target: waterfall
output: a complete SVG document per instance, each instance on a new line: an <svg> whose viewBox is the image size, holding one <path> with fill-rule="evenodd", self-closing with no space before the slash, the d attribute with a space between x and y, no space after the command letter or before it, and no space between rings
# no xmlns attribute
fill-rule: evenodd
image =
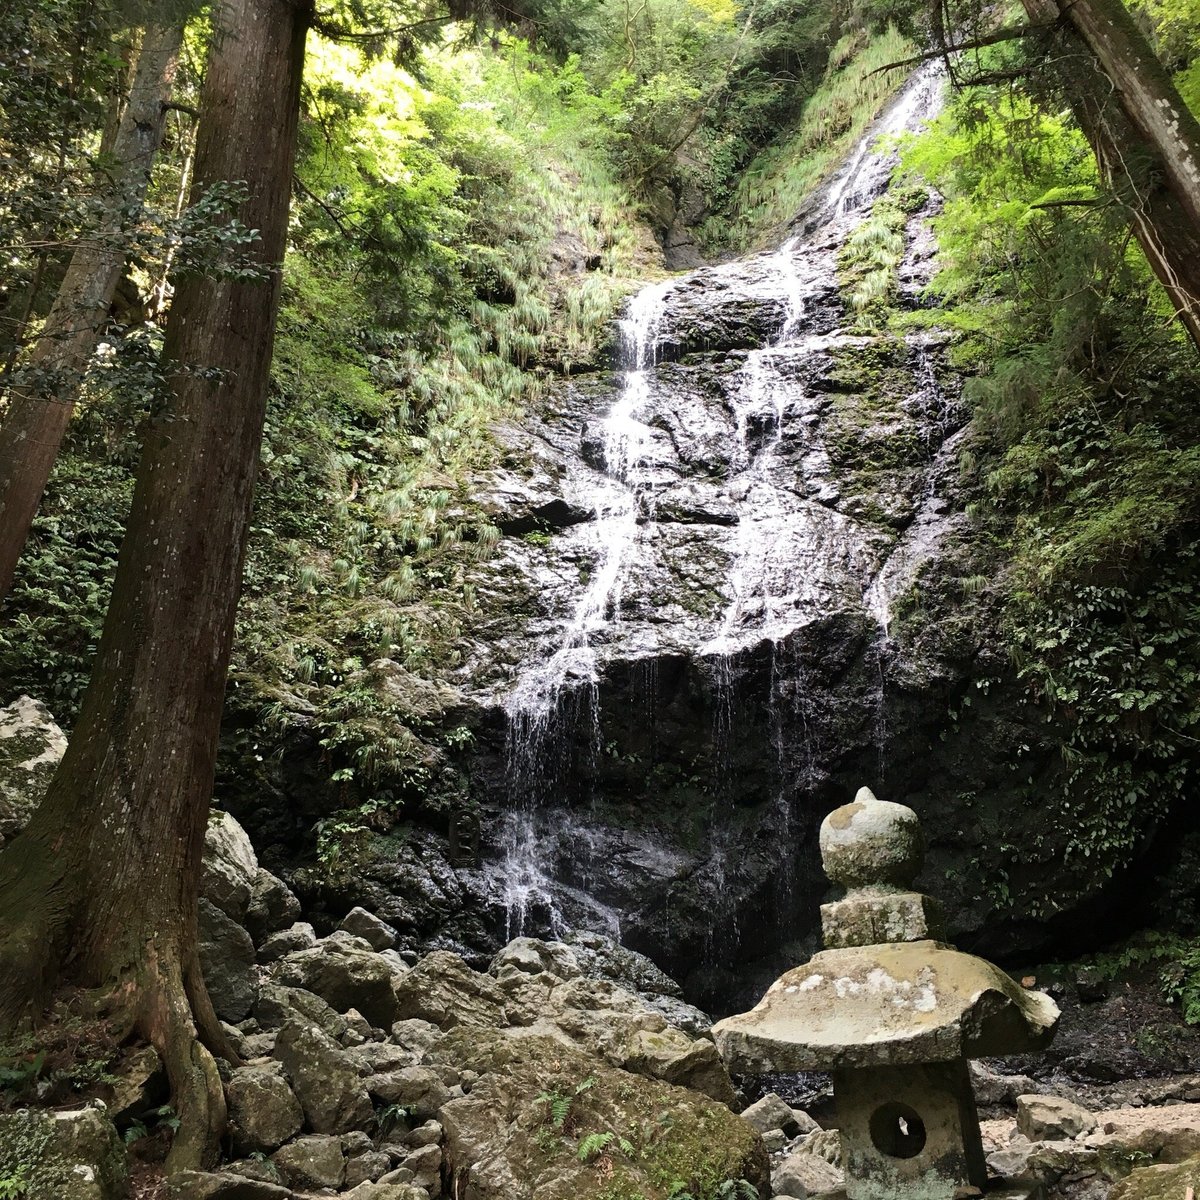
<svg viewBox="0 0 1200 1200"><path fill-rule="evenodd" d="M916 520L903 532L844 503L824 433L838 385L822 383L835 357L872 345L872 337L846 333L838 291L837 248L887 183L896 159L877 139L910 128L931 111L939 77L934 66L917 73L818 195L809 224L776 250L648 286L631 298L620 321L614 391L605 408L580 405L542 436L564 462L558 485L569 508L592 516L555 536L555 567L530 576L553 586L539 626L501 700L506 724L504 811L487 883L504 910L506 936L564 932L583 923L619 938L622 928L612 873L642 871L662 884L656 921L674 920L674 879L682 878L708 920L699 957L716 966L742 936L761 936L763 922L742 923L747 804L761 805L758 857L771 863L767 904L786 915L805 900L796 877L797 802L824 780L818 699L810 695L813 630L842 619L861 655L860 620L878 626L873 669L879 680L875 726L881 774L886 740L885 661L891 603L942 531L936 478L950 460L956 414L939 387L927 346L911 342L914 388L906 409L925 437L930 459ZM624 729L652 728L661 692L680 685L659 670L659 662L685 663L700 684L686 698L709 708L708 742L689 761L712 763L711 779L692 785L710 799L691 808L703 818L686 855L655 839L656 825L617 836L594 807L593 781L601 776L625 788L627 771L611 757L613 667L622 671ZM752 785L733 770L750 727L764 746ZM694 606L660 584L682 571ZM629 781L630 797L654 798L654 780ZM655 762L653 731L642 742ZM595 378L576 395L595 397ZM739 319L754 332L728 332Z"/></svg>
<svg viewBox="0 0 1200 1200"><path fill-rule="evenodd" d="M546 658L535 657L522 671L507 698L506 776L508 795L516 802L506 815L500 838L502 855L495 886L505 905L507 938L524 935L533 910L544 912L556 937L567 928L547 865L550 837L539 831L539 814L554 798L555 785L561 781L564 747L568 749L582 722L587 722L593 753L599 753L597 640L620 620L621 587L637 535L638 509L652 490L646 462L651 430L637 419L651 392L660 344L662 314L670 280L645 287L632 298L620 323L621 387L603 422L603 473L582 492L581 501L596 514L590 530L595 566L554 651Z"/></svg>

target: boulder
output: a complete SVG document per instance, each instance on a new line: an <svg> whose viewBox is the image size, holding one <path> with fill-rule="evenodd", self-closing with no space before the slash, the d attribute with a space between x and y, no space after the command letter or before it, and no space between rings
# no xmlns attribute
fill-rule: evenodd
<svg viewBox="0 0 1200 1200"><path fill-rule="evenodd" d="M287 1200L292 1194L289 1189L278 1184L228 1172L214 1173L188 1170L172 1175L166 1182L168 1200Z"/></svg>
<svg viewBox="0 0 1200 1200"><path fill-rule="evenodd" d="M116 1080L111 1086L111 1094L108 1099L109 1116L120 1127L165 1102L168 1096L166 1075L157 1051L152 1046L141 1046L125 1054L110 1071Z"/></svg>
<svg viewBox="0 0 1200 1200"><path fill-rule="evenodd" d="M1031 1141L1051 1141L1068 1140L1090 1132L1097 1127L1096 1117L1079 1105L1069 1100L1054 1096L1022 1095L1017 1097L1017 1126L1020 1133Z"/></svg>
<svg viewBox="0 0 1200 1200"><path fill-rule="evenodd" d="M389 1155L380 1151L370 1151L347 1160L343 1186L351 1189L362 1183L376 1181L388 1172L392 1162Z"/></svg>
<svg viewBox="0 0 1200 1200"><path fill-rule="evenodd" d="M421 1019L446 1030L461 1026L498 1026L504 1022L505 994L491 977L471 970L460 956L446 951L435 951L424 958L406 974L396 980L395 993L399 1011L396 1020Z"/></svg>
<svg viewBox="0 0 1200 1200"><path fill-rule="evenodd" d="M10 1194L28 1200L125 1200L128 1170L125 1150L115 1128L100 1106L62 1112L33 1112L26 1110L0 1115L0 1179L8 1185Z"/></svg>
<svg viewBox="0 0 1200 1200"><path fill-rule="evenodd" d="M200 894L233 921L240 924L244 921L259 868L257 858L249 838L242 826L228 812L212 811L206 828Z"/></svg>
<svg viewBox="0 0 1200 1200"><path fill-rule="evenodd" d="M820 1125L805 1113L792 1108L774 1092L767 1094L741 1112L741 1118L746 1121L761 1134L774 1130L780 1130L790 1138L818 1130Z"/></svg>
<svg viewBox="0 0 1200 1200"><path fill-rule="evenodd" d="M1097 1115L1097 1129L1085 1138L1085 1144L1111 1157L1113 1153L1126 1158L1147 1156L1161 1162L1178 1163L1200 1152L1200 1104L1187 1103L1112 1110Z"/></svg>
<svg viewBox="0 0 1200 1200"><path fill-rule="evenodd" d="M376 1183L363 1183L348 1192L342 1194L340 1200L429 1200L429 1194L426 1190L407 1183L385 1183L381 1181Z"/></svg>
<svg viewBox="0 0 1200 1200"><path fill-rule="evenodd" d="M426 1054L443 1039L444 1033L437 1025L419 1018L411 1018L394 1023L391 1030L391 1040L401 1047L417 1054Z"/></svg>
<svg viewBox="0 0 1200 1200"><path fill-rule="evenodd" d="M271 963L293 952L313 948L318 942L313 925L306 923L296 923L288 928L271 934L264 938L259 945L257 955L258 963L265 965Z"/></svg>
<svg viewBox="0 0 1200 1200"><path fill-rule="evenodd" d="M245 925L258 946L270 935L287 928L296 922L301 912L300 902L283 881L260 867L252 879L249 903L245 913Z"/></svg>
<svg viewBox="0 0 1200 1200"><path fill-rule="evenodd" d="M387 1105L399 1105L421 1121L434 1116L441 1107L451 1099L451 1091L433 1069L421 1066L411 1066L394 1071L372 1076L365 1083L370 1095Z"/></svg>
<svg viewBox="0 0 1200 1200"><path fill-rule="evenodd" d="M369 949L359 949L328 937L314 948L290 953L273 965L272 976L276 982L312 992L326 1001L340 1014L354 1007L375 1025L387 1028L402 1016L394 988L399 976L394 966Z"/></svg>
<svg viewBox="0 0 1200 1200"><path fill-rule="evenodd" d="M1177 1164L1145 1166L1135 1169L1124 1179L1116 1183L1109 1194L1109 1200L1180 1200L1190 1192L1200 1194L1200 1154Z"/></svg>
<svg viewBox="0 0 1200 1200"><path fill-rule="evenodd" d="M436 1121L425 1122L405 1135L403 1141L405 1145L414 1149L428 1145L439 1144L443 1136L442 1126Z"/></svg>
<svg viewBox="0 0 1200 1200"><path fill-rule="evenodd" d="M681 986L646 956L621 945L612 938L601 934L589 932L577 932L570 935L566 943L575 956L584 974L592 978L607 979L631 991L651 995L678 997L682 995Z"/></svg>
<svg viewBox="0 0 1200 1200"><path fill-rule="evenodd" d="M267 1029L277 1029L290 1022L298 1019L305 1023L316 1025L331 1038L339 1041L347 1028L345 1018L336 1012L325 1000L303 989L287 987L268 982L262 986L253 1013L256 1020Z"/></svg>
<svg viewBox="0 0 1200 1200"><path fill-rule="evenodd" d="M274 1053L285 1069L309 1127L317 1133L335 1134L367 1126L374 1116L370 1099L353 1063L333 1039L316 1027L292 1022L284 1027L277 1038Z"/></svg>
<svg viewBox="0 0 1200 1200"><path fill-rule="evenodd" d="M397 945L397 931L373 914L360 907L354 907L340 922L338 928L363 939L376 951L392 949Z"/></svg>
<svg viewBox="0 0 1200 1200"><path fill-rule="evenodd" d="M242 1067L233 1072L226 1086L231 1143L235 1154L244 1155L272 1152L297 1134L303 1126L304 1115L300 1103L284 1079L272 1071L258 1067Z"/></svg>
<svg viewBox="0 0 1200 1200"><path fill-rule="evenodd" d="M799 1151L790 1155L771 1171L771 1179L774 1195L782 1197L794 1197L800 1200L809 1195L823 1195L842 1191L845 1182L843 1172L816 1155Z"/></svg>
<svg viewBox="0 0 1200 1200"><path fill-rule="evenodd" d="M812 1154L838 1168L842 1168L842 1145L838 1129L819 1129L804 1136L797 1148L798 1152Z"/></svg>
<svg viewBox="0 0 1200 1200"><path fill-rule="evenodd" d="M649 1009L658 1013L671 1025L694 1037L709 1037L713 1021L711 1016L699 1008L673 996L641 993L642 998Z"/></svg>
<svg viewBox="0 0 1200 1200"><path fill-rule="evenodd" d="M1015 1105L1018 1096L1038 1094L1041 1090L1037 1081L1028 1076L1017 1074L1010 1075L998 1072L978 1061L969 1061L969 1068L972 1088L978 1105L986 1107L1001 1105Z"/></svg>
<svg viewBox="0 0 1200 1200"><path fill-rule="evenodd" d="M299 1138L276 1151L272 1159L285 1183L296 1189L320 1188L341 1189L345 1174L345 1159L340 1138L324 1135L310 1135Z"/></svg>
<svg viewBox="0 0 1200 1200"><path fill-rule="evenodd" d="M43 797L55 770L66 751L67 740L46 707L29 696L21 696L11 704L0 708L0 845L22 829Z"/></svg>
<svg viewBox="0 0 1200 1200"><path fill-rule="evenodd" d="M668 1027L659 1031L639 1030L627 1041L621 1053L610 1057L626 1069L700 1092L732 1108L738 1101L727 1071L713 1042L703 1039L691 1039L681 1031Z"/></svg>
<svg viewBox="0 0 1200 1200"><path fill-rule="evenodd" d="M577 1048L528 1032L464 1028L451 1031L434 1052L439 1060L480 1075L469 1095L452 1100L441 1108L448 1189L467 1200L595 1200L608 1188L623 1195L657 1194L662 1180L680 1181L696 1194L742 1178L761 1188L768 1180L768 1162L759 1135L727 1108L693 1092L622 1071ZM612 1132L631 1141L634 1153L625 1155L614 1141L581 1162L579 1143L589 1135Z"/></svg>
<svg viewBox="0 0 1200 1200"><path fill-rule="evenodd" d="M413 1173L412 1182L417 1186L425 1188L431 1192L440 1192L443 1157L441 1148L434 1143L413 1150L403 1161L402 1166Z"/></svg>
<svg viewBox="0 0 1200 1200"><path fill-rule="evenodd" d="M563 980L573 978L581 974L579 959L570 947L560 942L549 942L527 937L520 937L510 942L495 955L489 967L489 974L496 975L507 965L525 973L535 975L544 972Z"/></svg>
<svg viewBox="0 0 1200 1200"><path fill-rule="evenodd" d="M237 1022L249 1015L258 997L259 986L253 944L247 931L209 900L202 897L199 902L199 955L203 974L216 1014L225 1021Z"/></svg>

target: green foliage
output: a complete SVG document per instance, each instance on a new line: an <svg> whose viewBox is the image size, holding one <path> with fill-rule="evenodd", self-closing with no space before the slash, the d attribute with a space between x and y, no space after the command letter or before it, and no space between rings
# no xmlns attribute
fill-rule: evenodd
<svg viewBox="0 0 1200 1200"><path fill-rule="evenodd" d="M166 1130L173 1134L179 1130L181 1123L180 1118L171 1105L167 1104L154 1109L131 1122L123 1134L123 1140L127 1145L151 1136L161 1131Z"/></svg>
<svg viewBox="0 0 1200 1200"><path fill-rule="evenodd" d="M874 331L889 314L890 302L894 299L898 268L903 255L906 214L895 199L890 195L875 202L868 216L852 230L839 255L839 265L843 294L855 317L854 328L861 331Z"/></svg>
<svg viewBox="0 0 1200 1200"><path fill-rule="evenodd" d="M715 240L725 237L733 247L743 247L777 231L793 218L827 173L844 157L906 76L902 70L880 71L882 67L912 55L916 45L892 24L881 30L873 34L860 27L844 34L829 53L826 75L805 102L796 120L784 134L769 144L750 162L733 191L727 215L711 225L708 236Z"/></svg>
<svg viewBox="0 0 1200 1200"><path fill-rule="evenodd" d="M583 1080L570 1092L553 1089L543 1091L535 1097L534 1104L543 1105L547 1120L558 1132L569 1132L575 1101L596 1085L595 1077L588 1077Z"/></svg>
<svg viewBox="0 0 1200 1200"><path fill-rule="evenodd" d="M20 1200L35 1180L34 1172L43 1162L51 1147L51 1125L45 1117L27 1110L6 1117L0 1116L6 1136L0 1140L0 1200Z"/></svg>
<svg viewBox="0 0 1200 1200"><path fill-rule="evenodd" d="M1105 876L1124 864L1150 828L1178 803L1195 777L1199 715L1193 702L1200 673L1200 591L1194 542L1200 526L1200 374L1130 231L1130 213L1101 186L1089 146L1067 117L1019 91L979 88L959 95L932 129L904 148L905 169L942 192L946 207L936 226L943 257L931 291L940 308L920 318L956 330L955 358L971 375L964 390L982 436L967 467L982 495L974 510L980 540L1009 565L1002 576L1003 632L1030 705L1062 740L1062 762L1049 794L1038 797L1057 828L1071 831L1066 852Z"/></svg>

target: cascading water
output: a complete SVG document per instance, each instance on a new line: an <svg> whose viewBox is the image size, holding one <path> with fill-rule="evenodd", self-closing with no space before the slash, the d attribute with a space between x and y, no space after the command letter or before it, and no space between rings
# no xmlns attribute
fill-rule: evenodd
<svg viewBox="0 0 1200 1200"><path fill-rule="evenodd" d="M578 500L595 514L591 538L595 564L558 645L547 658L533 661L519 677L507 699L506 775L509 793L515 802L501 832L502 857L497 885L505 907L507 937L521 936L535 907L545 913L551 932L562 933L565 923L546 864L550 854L537 820L559 780L563 743L571 741L581 721L589 721L593 752L598 751L596 638L620 620L621 587L636 537L639 507L650 493L651 480L646 470L650 431L637 417L650 395L664 300L670 281L649 286L633 297L620 324L622 382L618 398L605 417L603 429L603 474L582 488Z"/></svg>
<svg viewBox="0 0 1200 1200"><path fill-rule="evenodd" d="M621 324L616 392L599 420L583 401L539 436L563 465L555 477L560 505L589 516L554 536L554 572L525 557L548 614L502 699L507 735L499 853L488 868L491 891L504 905L506 935L562 932L581 923L616 936L632 918L642 948L671 942L678 895L690 896L707 917L704 939L691 953L713 961L733 954L743 937L737 913L747 896L748 811L757 804L775 912L782 915L805 901L796 878L796 805L829 775L821 740L822 705L809 688L830 686L813 646L834 621L847 647L861 643L863 623L874 617L880 631L875 666L882 682L888 606L940 526L935 484L922 482L916 521L902 532L844 494L828 432L844 384L827 381L834 362L874 344L871 336L846 333L838 288L837 249L889 178L895 159L875 149L876 138L914 127L933 107L936 69L919 72L824 190L815 206L820 236L797 235L776 251L647 287L631 300ZM624 763L660 763L654 712L670 708L670 736L696 744L662 779L685 775L712 806L688 829L701 848L684 851L661 833L655 782L633 779ZM955 417L937 391L935 371L914 345L916 383L906 411L930 446L929 477L938 472ZM641 808L617 830L595 804L597 785ZM631 909L625 879L644 876L658 890L655 912ZM747 775L747 740L752 729L763 750ZM880 685L877 727L882 747L885 716ZM594 376L571 395L596 396ZM614 738L637 741L636 752L614 748ZM619 714L608 705L614 689L622 689ZM686 728L688 720L704 722L699 739ZM741 332L739 322L754 322L754 337ZM929 515L926 533L912 532Z"/></svg>

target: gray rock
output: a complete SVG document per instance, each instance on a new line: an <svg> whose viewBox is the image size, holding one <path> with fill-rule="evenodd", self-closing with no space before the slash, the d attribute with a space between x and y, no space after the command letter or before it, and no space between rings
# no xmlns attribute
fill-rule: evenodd
<svg viewBox="0 0 1200 1200"><path fill-rule="evenodd" d="M344 1154L348 1159L371 1151L375 1148L373 1142L366 1132L358 1130L354 1130L344 1133L341 1137L341 1142Z"/></svg>
<svg viewBox="0 0 1200 1200"><path fill-rule="evenodd" d="M799 1152L789 1156L780 1164L772 1170L771 1178L773 1191L778 1196L796 1197L800 1200L809 1195L823 1195L842 1191L845 1182L843 1172L814 1154Z"/></svg>
<svg viewBox="0 0 1200 1200"><path fill-rule="evenodd" d="M405 1145L412 1148L418 1148L429 1145L439 1144L443 1136L443 1129L439 1122L430 1120L410 1131L403 1139Z"/></svg>
<svg viewBox="0 0 1200 1200"><path fill-rule="evenodd" d="M393 1024L391 1031L391 1040L404 1049L420 1054L426 1054L443 1039L444 1033L435 1023L419 1018L409 1018Z"/></svg>
<svg viewBox="0 0 1200 1200"><path fill-rule="evenodd" d="M167 1196L172 1200L288 1200L292 1193L287 1188L276 1183L228 1172L213 1173L188 1170L173 1175L167 1179Z"/></svg>
<svg viewBox="0 0 1200 1200"><path fill-rule="evenodd" d="M566 943L575 955L584 974L590 977L610 980L631 991L659 996L679 997L683 993L680 985L643 954L631 950L605 935L589 932L575 932L569 936Z"/></svg>
<svg viewBox="0 0 1200 1200"><path fill-rule="evenodd" d="M571 979L581 974L579 959L570 947L560 942L548 942L522 936L510 942L495 955L489 967L489 973L496 976L505 966L511 966L522 972L534 975L545 972L560 979Z"/></svg>
<svg viewBox="0 0 1200 1200"><path fill-rule="evenodd" d="M990 1172L1002 1178L1019 1178L1028 1175L1028 1163L1033 1144L1023 1139L1021 1145L1014 1144L988 1154L986 1160Z"/></svg>
<svg viewBox="0 0 1200 1200"><path fill-rule="evenodd" d="M982 1106L1015 1105L1018 1096L1036 1094L1042 1089L1034 1079L1024 1075L1006 1075L992 1069L979 1061L970 1061L969 1066L972 1087L977 1103Z"/></svg>
<svg viewBox="0 0 1200 1200"><path fill-rule="evenodd" d="M375 1183L364 1183L342 1195L341 1200L429 1200L429 1193L424 1189L408 1183L389 1183L382 1181Z"/></svg>
<svg viewBox="0 0 1200 1200"><path fill-rule="evenodd" d="M767 1094L741 1112L740 1116L762 1135L771 1130L780 1130L791 1137L810 1132L815 1122L807 1129L801 1128L791 1107L774 1092ZM805 1118L811 1122L811 1118Z"/></svg>
<svg viewBox="0 0 1200 1200"><path fill-rule="evenodd" d="M276 982L306 990L321 997L340 1013L355 1007L374 1024L388 1028L403 1015L394 988L398 976L392 965L369 950L363 951L326 938L314 948L291 953L273 965L272 976Z"/></svg>
<svg viewBox="0 0 1200 1200"><path fill-rule="evenodd" d="M842 1145L838 1129L818 1129L802 1138L797 1148L797 1152L815 1155L835 1167L842 1168Z"/></svg>
<svg viewBox="0 0 1200 1200"><path fill-rule="evenodd" d="M245 919L253 885L259 870L256 854L246 832L234 818L225 812L212 811L206 829L200 891L201 896L222 911L231 921L241 924Z"/></svg>
<svg viewBox="0 0 1200 1200"><path fill-rule="evenodd" d="M506 996L491 977L471 970L460 956L446 951L437 951L428 955L406 974L396 980L395 993L399 1011L396 1020L421 1019L446 1030L462 1025L497 1026L503 1021Z"/></svg>
<svg viewBox="0 0 1200 1200"><path fill-rule="evenodd" d="M121 1126L166 1101L168 1092L166 1075L157 1051L152 1046L142 1046L123 1056L121 1061L111 1070L117 1081L113 1086L108 1110L113 1123Z"/></svg>
<svg viewBox="0 0 1200 1200"><path fill-rule="evenodd" d="M67 740L48 710L42 703L26 695L0 709L0 845L22 829L43 797L53 775L66 750Z"/></svg>
<svg viewBox="0 0 1200 1200"><path fill-rule="evenodd" d="M257 959L260 964L269 964L293 952L313 948L317 943L316 933L311 924L305 923L297 923L286 929L270 934L263 939L258 948Z"/></svg>
<svg viewBox="0 0 1200 1200"><path fill-rule="evenodd" d="M627 1070L695 1090L731 1107L736 1104L736 1096L728 1073L714 1044L706 1039L692 1039L680 1031L669 1027L658 1031L643 1029L636 1032L625 1042L619 1054L609 1056Z"/></svg>
<svg viewBox="0 0 1200 1200"><path fill-rule="evenodd" d="M650 1008L661 1014L668 1023L695 1038L708 1037L713 1023L711 1016L702 1010L674 996L649 994L642 993L643 999Z"/></svg>
<svg viewBox="0 0 1200 1200"><path fill-rule="evenodd" d="M415 1066L373 1076L366 1081L368 1092L383 1103L400 1105L417 1118L423 1120L434 1116L441 1107L451 1099L450 1090L435 1071L426 1067Z"/></svg>
<svg viewBox="0 0 1200 1200"><path fill-rule="evenodd" d="M352 1158L347 1161L344 1182L344 1187L353 1188L364 1182L375 1182L387 1173L391 1165L390 1157L384 1152L372 1151Z"/></svg>
<svg viewBox="0 0 1200 1200"><path fill-rule="evenodd" d="M291 988L269 982L261 986L259 998L255 1005L254 1016L261 1025L269 1029L278 1028L291 1021L296 1020L316 1025L331 1038L339 1041L347 1028L345 1018L334 1010L324 999L300 988Z"/></svg>
<svg viewBox="0 0 1200 1200"><path fill-rule="evenodd" d="M332 1136L310 1135L289 1143L277 1150L271 1158L288 1186L298 1189L319 1188L340 1189L344 1180L346 1164L340 1139Z"/></svg>
<svg viewBox="0 0 1200 1200"><path fill-rule="evenodd" d="M1054 1096L1022 1095L1017 1097L1017 1126L1020 1133L1032 1142L1070 1140L1081 1134L1089 1133L1097 1127L1097 1120L1089 1111L1069 1100Z"/></svg>
<svg viewBox="0 0 1200 1200"><path fill-rule="evenodd" d="M274 1053L285 1069L309 1127L317 1133L334 1134L366 1127L374 1116L372 1105L354 1064L334 1041L319 1029L293 1022L283 1027L277 1039Z"/></svg>
<svg viewBox="0 0 1200 1200"><path fill-rule="evenodd" d="M360 907L355 907L339 922L339 929L350 933L365 940L373 950L380 951L392 949L397 945L397 935L394 929L375 915Z"/></svg>
<svg viewBox="0 0 1200 1200"><path fill-rule="evenodd" d="M250 899L245 915L245 924L257 946L261 945L266 938L272 934L286 929L297 921L301 912L300 902L283 881L264 869L259 868L252 881Z"/></svg>
<svg viewBox="0 0 1200 1200"><path fill-rule="evenodd" d="M272 1152L297 1134L302 1127L304 1116L300 1103L283 1078L273 1072L259 1067L245 1067L235 1070L226 1086L229 1115L229 1130L234 1153L240 1155Z"/></svg>
<svg viewBox="0 0 1200 1200"><path fill-rule="evenodd" d="M239 1022L250 1013L258 997L258 981L253 944L248 933L222 910L202 896L199 902L199 956L204 977L216 1014L228 1022Z"/></svg>
<svg viewBox="0 0 1200 1200"><path fill-rule="evenodd" d="M413 1172L413 1183L430 1191L440 1191L443 1156L440 1147L434 1143L416 1149L406 1157L402 1165L406 1169Z"/></svg>
<svg viewBox="0 0 1200 1200"><path fill-rule="evenodd" d="M0 1179L16 1185L23 1200L125 1200L128 1169L125 1150L117 1131L100 1106L53 1113L22 1111L0 1115Z"/></svg>

